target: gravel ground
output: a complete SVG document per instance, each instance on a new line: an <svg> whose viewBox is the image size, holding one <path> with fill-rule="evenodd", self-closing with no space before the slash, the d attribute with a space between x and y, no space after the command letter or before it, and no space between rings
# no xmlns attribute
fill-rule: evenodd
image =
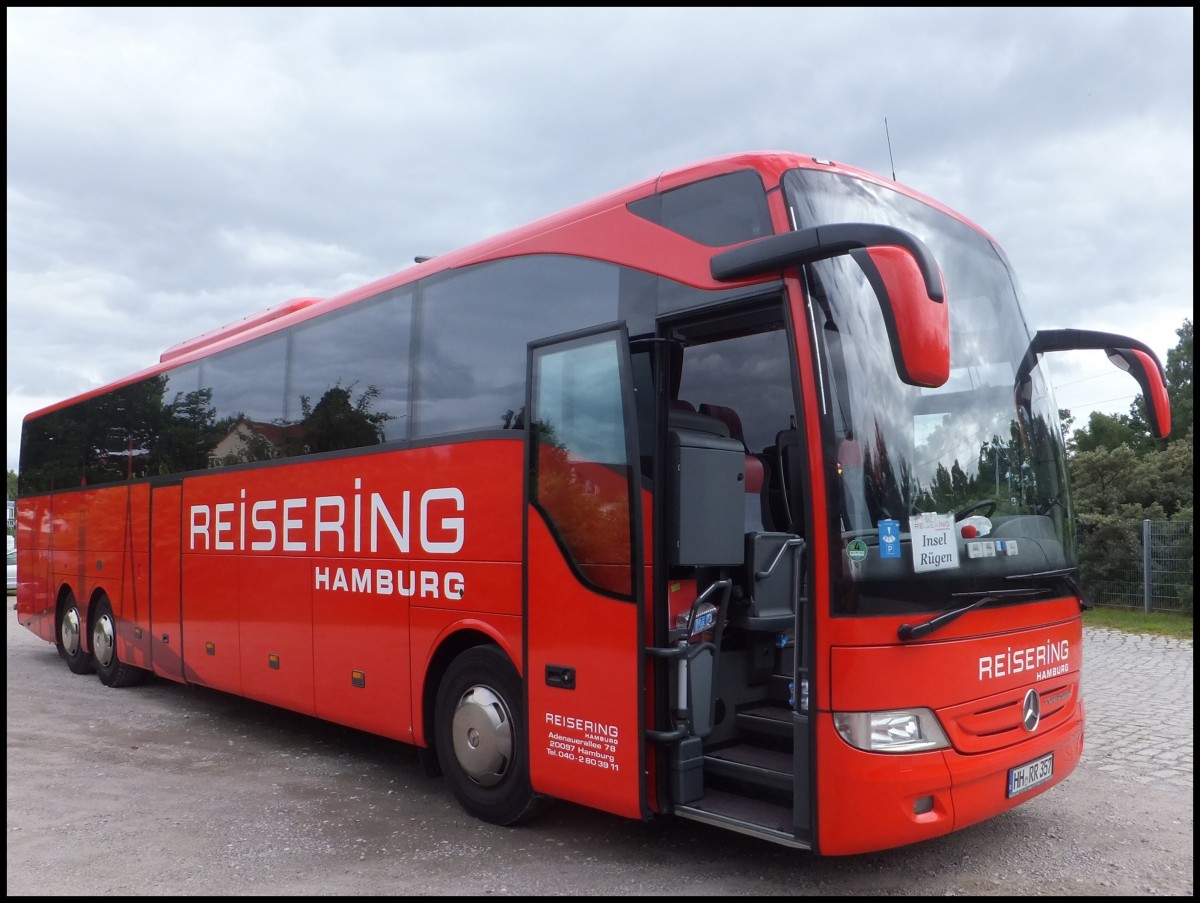
<svg viewBox="0 0 1200 903"><path fill-rule="evenodd" d="M826 859L679 819L645 825L557 802L529 826L505 829L479 823L460 812L443 781L424 776L414 749L212 691L155 680L136 688L108 690L94 678L71 675L52 647L17 625L11 610L7 633L7 895L898 895L1193 896L1192 643L1085 629L1085 687L1090 727L1081 766L1068 780L1014 811L950 837L882 854Z"/></svg>

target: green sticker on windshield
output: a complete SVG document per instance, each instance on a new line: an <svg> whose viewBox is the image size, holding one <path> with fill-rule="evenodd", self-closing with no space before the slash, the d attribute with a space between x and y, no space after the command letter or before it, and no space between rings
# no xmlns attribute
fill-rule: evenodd
<svg viewBox="0 0 1200 903"><path fill-rule="evenodd" d="M854 562L864 561L867 556L867 551L868 547L864 541L860 539L853 539L847 546L846 550L848 558Z"/></svg>

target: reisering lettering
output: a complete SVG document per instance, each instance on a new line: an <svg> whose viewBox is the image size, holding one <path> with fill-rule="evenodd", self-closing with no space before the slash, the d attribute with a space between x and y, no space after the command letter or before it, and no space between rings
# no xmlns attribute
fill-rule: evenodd
<svg viewBox="0 0 1200 903"><path fill-rule="evenodd" d="M398 502L386 500L380 492L363 492L361 478L354 479L354 491L346 495L251 499L243 487L237 500L189 506L189 550L196 551L274 552L320 554L360 553L411 554L414 538L424 554L451 555L461 551L465 538L465 495L456 487L431 488L421 492L414 511L414 491L404 490Z"/></svg>

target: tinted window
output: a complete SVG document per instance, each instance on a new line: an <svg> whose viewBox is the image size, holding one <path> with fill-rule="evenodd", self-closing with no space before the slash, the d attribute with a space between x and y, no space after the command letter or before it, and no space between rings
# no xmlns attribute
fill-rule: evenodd
<svg viewBox="0 0 1200 903"><path fill-rule="evenodd" d="M781 326L770 331L739 335L687 348L684 353L679 395L698 409L702 406L719 407L733 412L736 419L731 427L731 435L741 439L752 453L759 453L774 446L778 432L792 428L795 414L787 336Z"/></svg>
<svg viewBox="0 0 1200 903"><path fill-rule="evenodd" d="M210 438L215 420L208 391L198 390L198 364L191 364L157 376L151 377L73 405L29 422L23 430L19 488L22 495L85 485L99 485L132 478L178 473L196 468L199 437Z"/></svg>
<svg viewBox="0 0 1200 903"><path fill-rule="evenodd" d="M722 247L773 234L764 188L760 177L755 171L744 170L695 182L630 204L629 211L695 241L712 247Z"/></svg>
<svg viewBox="0 0 1200 903"><path fill-rule="evenodd" d="M201 366L201 384L211 395L213 429L207 433L204 445L208 467L271 459L284 456L280 432L282 426L287 343L285 335L275 335L219 354L204 361Z"/></svg>
<svg viewBox="0 0 1200 903"><path fill-rule="evenodd" d="M376 298L299 325L293 329L284 417L290 453L315 453L406 439L408 423L412 289L402 287Z"/></svg>
<svg viewBox="0 0 1200 903"><path fill-rule="evenodd" d="M151 452L151 473L165 475L183 472L207 466L207 448L216 442L211 436L214 429L215 414L211 404L211 391L199 388L199 363L190 363L148 381L154 389L147 392L148 399L157 395L160 415Z"/></svg>
<svg viewBox="0 0 1200 903"><path fill-rule="evenodd" d="M459 432L519 427L525 392L526 345L530 341L616 320L618 308L619 269L613 265L584 259L555 256L535 256L484 264L451 275L423 288L420 305L414 436L427 437Z"/></svg>
<svg viewBox="0 0 1200 903"><path fill-rule="evenodd" d="M537 350L534 360L533 408L535 421L534 483L536 500L577 572L591 586L628 598L632 593L630 491L631 468L627 451L620 365L622 352L614 332Z"/></svg>

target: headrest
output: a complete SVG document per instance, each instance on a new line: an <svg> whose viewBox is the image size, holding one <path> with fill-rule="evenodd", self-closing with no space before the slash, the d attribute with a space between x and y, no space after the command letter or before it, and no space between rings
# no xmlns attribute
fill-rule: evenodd
<svg viewBox="0 0 1200 903"><path fill-rule="evenodd" d="M681 409L673 409L668 411L668 424L669 428L697 431L728 438L729 430L725 422L715 417L693 411Z"/></svg>
<svg viewBox="0 0 1200 903"><path fill-rule="evenodd" d="M745 469L745 492L757 494L761 492L764 480L764 466L760 459L751 455L746 455L744 463Z"/></svg>
<svg viewBox="0 0 1200 903"><path fill-rule="evenodd" d="M728 426L728 436L745 442L740 417L733 408L703 403L699 407L699 413L718 418Z"/></svg>

